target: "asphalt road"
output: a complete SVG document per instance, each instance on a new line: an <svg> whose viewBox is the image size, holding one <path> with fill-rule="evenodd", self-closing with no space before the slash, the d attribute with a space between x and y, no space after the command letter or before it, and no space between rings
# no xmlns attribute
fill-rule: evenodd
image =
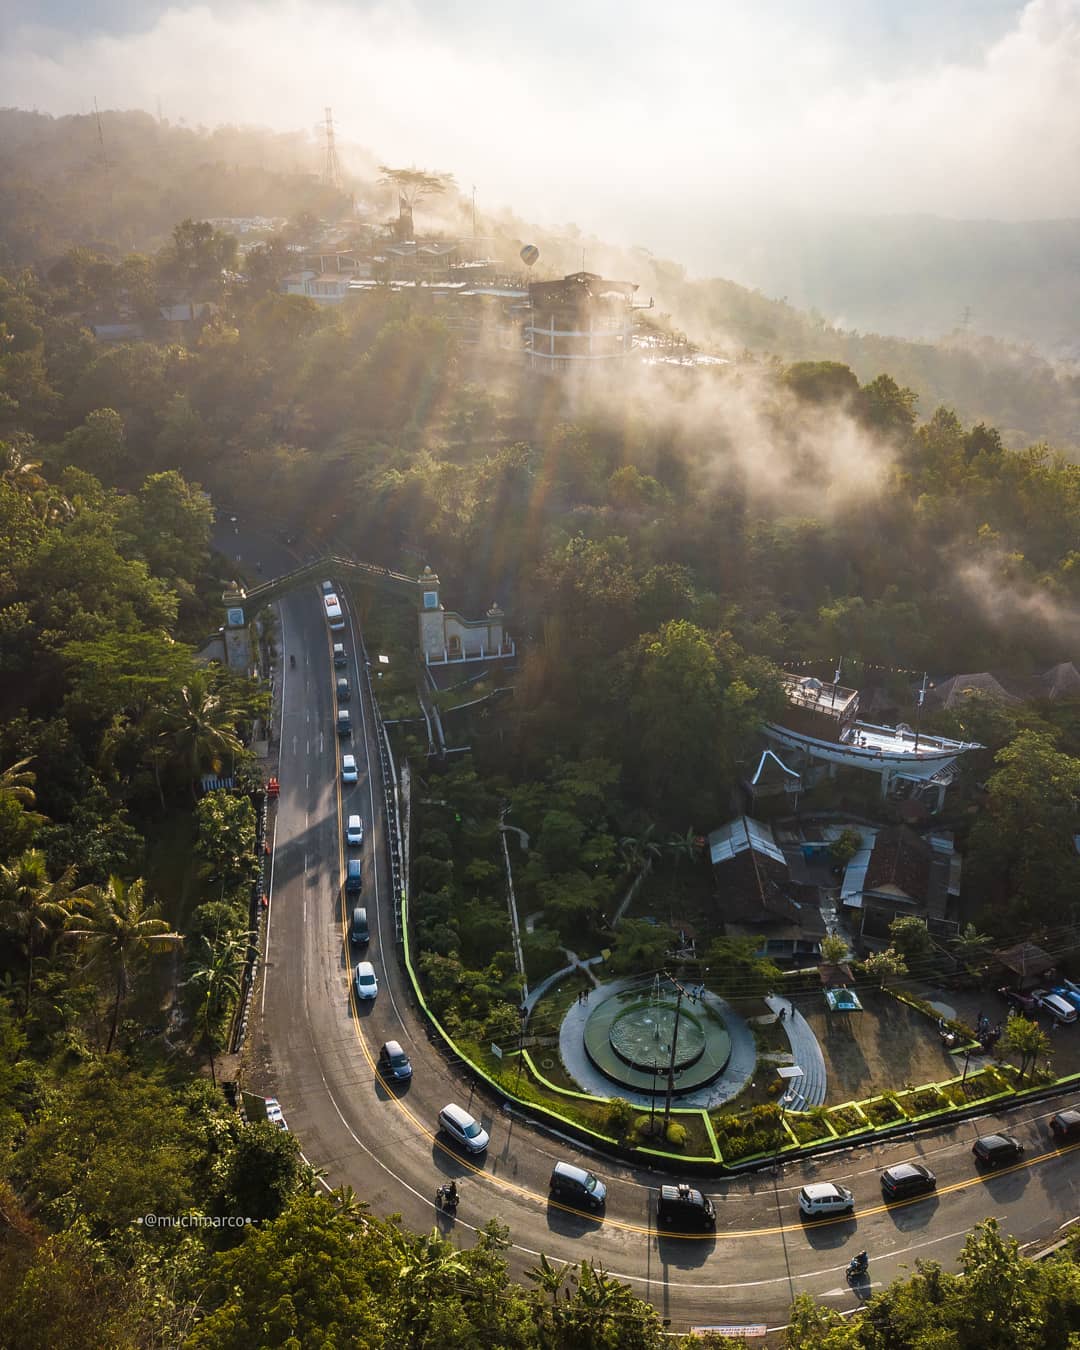
<svg viewBox="0 0 1080 1350"><path fill-rule="evenodd" d="M411 997L395 943L379 762L354 628L345 631L354 737L360 775L355 786L341 783L332 646L316 584L286 596L279 604L285 655L280 696L280 779L268 928L268 951L252 1031L253 1086L277 1097L307 1159L323 1170L327 1186L348 1185L379 1214L400 1213L407 1227L424 1231L435 1225L464 1244L492 1216L509 1226L514 1245L508 1255L519 1277L544 1254L559 1261L597 1260L652 1302L675 1330L721 1323L782 1325L794 1293L804 1291L843 1310L925 1257L953 1266L969 1227L991 1214L1023 1242L1050 1240L1058 1227L1080 1213L1080 1174L1074 1148L1054 1150L1045 1127L1058 1102L960 1124L911 1140L865 1147L786 1167L780 1176L756 1175L702 1186L716 1201L720 1221L714 1238L681 1238L657 1233L652 1210L658 1184L671 1178L601 1157L503 1111L471 1087L430 1041ZM363 898L373 934L366 956L376 967L380 988L374 1003L358 1004L353 995L343 893L345 818L360 813L365 826ZM557 1158L591 1167L608 1185L608 1209L602 1220L548 1202L547 1179ZM939 1176L936 1195L906 1204L884 1206L877 1177L882 1166L922 1158ZM840 1180L856 1194L855 1218L806 1224L799 1219L796 1196L803 1183ZM472 1110L492 1136L486 1157L463 1159L437 1132L437 1113L451 1100ZM985 1177L976 1173L970 1151L974 1137L1000 1127L1020 1136L1027 1149L1020 1165ZM268 577L294 564L282 546L257 534L225 535L217 542L249 565L258 559ZM399 1039L414 1064L412 1083L390 1092L374 1071L379 1048L386 1039ZM433 1206L436 1186L455 1177L462 1197L456 1220L447 1220ZM870 1283L850 1289L843 1273L850 1257L865 1247L871 1256Z"/></svg>

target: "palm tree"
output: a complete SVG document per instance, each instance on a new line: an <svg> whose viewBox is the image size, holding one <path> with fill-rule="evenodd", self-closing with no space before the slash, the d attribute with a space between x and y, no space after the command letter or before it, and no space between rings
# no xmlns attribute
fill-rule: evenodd
<svg viewBox="0 0 1080 1350"><path fill-rule="evenodd" d="M121 1005L128 992L130 965L141 953L167 947L175 947L183 941L183 935L170 930L167 922L157 916L144 899L144 881L140 878L128 885L114 874L104 887L86 886L76 893L80 912L73 920L69 932L74 937L91 945L95 955L104 955L113 968L115 977L115 997L106 1053L111 1050L118 1024Z"/></svg>
<svg viewBox="0 0 1080 1350"><path fill-rule="evenodd" d="M213 939L202 936L203 952L195 958L186 984L200 987L203 991L201 1013L204 1034L209 1051L212 1081L216 1087L216 1068L212 1022L228 996L240 998L240 974L246 957L250 934L226 932Z"/></svg>
<svg viewBox="0 0 1080 1350"><path fill-rule="evenodd" d="M14 442L0 442L0 479L14 488L30 494L46 486L45 481L37 471L42 467L41 462L29 459L23 452L23 447Z"/></svg>
<svg viewBox="0 0 1080 1350"><path fill-rule="evenodd" d="M221 769L227 755L234 758L244 750L235 728L247 712L226 681L203 670L194 673L178 691L174 701L164 712L161 736L171 745L174 755L183 765L190 780L193 798L197 796L196 785L205 766Z"/></svg>
<svg viewBox="0 0 1080 1350"><path fill-rule="evenodd" d="M16 762L0 772L0 795L6 795L25 807L32 807L37 800L33 789L35 774L26 768L33 760L32 755Z"/></svg>
<svg viewBox="0 0 1080 1350"><path fill-rule="evenodd" d="M71 917L70 902L75 874L75 867L69 867L54 881L49 880L44 853L32 848L26 851L12 863L0 866L0 912L4 922L18 937L24 945L27 956L27 971L25 995L25 1011L29 1012L33 988L34 960L41 940L57 936Z"/></svg>
<svg viewBox="0 0 1080 1350"><path fill-rule="evenodd" d="M550 1295L553 1305L558 1303L559 1296L571 1268L567 1263L556 1267L548 1259L545 1254L541 1253L539 1266L532 1268L526 1272L527 1278L535 1282L542 1292Z"/></svg>
<svg viewBox="0 0 1080 1350"><path fill-rule="evenodd" d="M655 830L655 824L650 824L640 836L625 836L620 839L618 847L626 874L644 875L650 870L653 864L661 855L661 845L652 838Z"/></svg>
<svg viewBox="0 0 1080 1350"><path fill-rule="evenodd" d="M973 923L969 923L953 941L953 951L958 961L965 967L978 966L987 955L992 945L992 940L989 935L979 932Z"/></svg>

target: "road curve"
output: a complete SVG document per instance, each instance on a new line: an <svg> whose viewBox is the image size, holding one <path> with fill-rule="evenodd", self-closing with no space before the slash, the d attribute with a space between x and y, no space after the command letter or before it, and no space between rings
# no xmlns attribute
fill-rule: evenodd
<svg viewBox="0 0 1080 1350"><path fill-rule="evenodd" d="M793 1294L805 1291L838 1310L855 1306L860 1296L844 1279L845 1263L861 1248L870 1251L873 1288L889 1283L921 1256L952 1266L969 1227L991 1214L1023 1242L1042 1240L1080 1212L1080 1172L1073 1148L1055 1150L1045 1130L1054 1103L1017 1108L1006 1117L964 1122L912 1140L868 1146L786 1167L780 1176L755 1175L704 1185L718 1203L718 1233L706 1241L657 1233L652 1212L656 1188L667 1176L595 1154L498 1108L437 1050L414 1003L395 943L379 760L355 627L345 633L359 783L342 785L330 640L316 584L286 595L279 604L284 658L276 717L280 716L280 781L265 962L249 1049L253 1085L280 1099L289 1126L329 1186L349 1185L380 1214L400 1213L410 1229L439 1228L464 1243L493 1216L510 1227L511 1265L519 1277L544 1253L556 1260L596 1259L654 1304L675 1330L720 1323L783 1323ZM376 966L381 990L372 1006L354 1000L342 892L344 818L354 812L365 820L364 897L373 933L367 956ZM559 1157L589 1166L609 1184L609 1204L602 1221L547 1202L547 1177ZM856 1194L856 1218L808 1226L799 1221L798 1188L813 1179L841 1180ZM877 1179L880 1168L905 1159L924 1159L938 1175L937 1195L905 1205L884 1206ZM460 1157L436 1132L437 1112L452 1100L473 1111L492 1135L487 1155L478 1163ZM973 1171L972 1138L999 1125L1022 1137L1028 1149L1020 1165L983 1178ZM295 562L274 540L242 528L218 539L222 550L275 575ZM399 1039L415 1065L413 1081L393 1093L374 1072L379 1046L387 1039ZM450 1176L458 1180L461 1200L456 1223L435 1212L434 1188Z"/></svg>

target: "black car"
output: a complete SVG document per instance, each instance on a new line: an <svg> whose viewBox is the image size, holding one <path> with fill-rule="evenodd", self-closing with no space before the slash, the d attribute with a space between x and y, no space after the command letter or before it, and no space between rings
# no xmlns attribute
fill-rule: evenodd
<svg viewBox="0 0 1080 1350"><path fill-rule="evenodd" d="M977 1138L973 1146L972 1151L978 1164L994 1168L1017 1162L1023 1151L1023 1145L1014 1136L1003 1134L991 1134Z"/></svg>
<svg viewBox="0 0 1080 1350"><path fill-rule="evenodd" d="M606 1204L606 1187L602 1181L592 1173L586 1170L564 1162L556 1162L549 1183L550 1194L575 1206L585 1206L598 1210Z"/></svg>
<svg viewBox="0 0 1080 1350"><path fill-rule="evenodd" d="M885 1200L906 1199L927 1194L936 1189L936 1176L931 1170L921 1164L903 1163L886 1169L882 1172L880 1180Z"/></svg>
<svg viewBox="0 0 1080 1350"><path fill-rule="evenodd" d="M681 1231L693 1231L712 1232L716 1225L716 1212L713 1203L698 1190L684 1183L676 1185L662 1185L657 1199L656 1212L658 1224Z"/></svg>
<svg viewBox="0 0 1080 1350"><path fill-rule="evenodd" d="M1059 1112L1052 1117L1049 1123L1049 1129L1056 1140L1066 1141L1080 1138L1080 1111L1070 1109Z"/></svg>
<svg viewBox="0 0 1080 1350"><path fill-rule="evenodd" d="M404 1081L411 1079L413 1071L410 1060L403 1050L399 1042L391 1041L382 1045L378 1058L378 1069L381 1076L385 1079L393 1081Z"/></svg>

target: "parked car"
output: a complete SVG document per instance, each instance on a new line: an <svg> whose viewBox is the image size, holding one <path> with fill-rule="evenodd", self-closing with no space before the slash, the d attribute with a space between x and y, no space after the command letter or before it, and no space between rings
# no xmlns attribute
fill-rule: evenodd
<svg viewBox="0 0 1080 1350"><path fill-rule="evenodd" d="M1079 1014L1074 1006L1060 996L1045 989L1035 989L1032 995L1039 1007L1062 1023L1072 1023L1077 1021Z"/></svg>
<svg viewBox="0 0 1080 1350"><path fill-rule="evenodd" d="M817 1217L854 1212L854 1198L852 1192L843 1186L833 1183L814 1183L803 1187L799 1197L799 1206L802 1214L808 1217Z"/></svg>
<svg viewBox="0 0 1080 1350"><path fill-rule="evenodd" d="M556 1162L549 1181L549 1190L551 1195L577 1206L587 1206L595 1210L601 1209L606 1203L606 1186L596 1175L589 1171L568 1163Z"/></svg>
<svg viewBox="0 0 1080 1350"><path fill-rule="evenodd" d="M361 815L356 814L350 814L347 819L346 834L346 844L350 847L363 847L364 831Z"/></svg>
<svg viewBox="0 0 1080 1350"><path fill-rule="evenodd" d="M271 1097L264 1100L264 1104L267 1121L283 1131L288 1131L288 1127L284 1117L282 1109L277 1099Z"/></svg>
<svg viewBox="0 0 1080 1350"><path fill-rule="evenodd" d="M888 1200L905 1199L927 1194L936 1189L936 1176L930 1169L921 1164L911 1163L903 1163L886 1169L882 1172L880 1181L884 1197Z"/></svg>
<svg viewBox="0 0 1080 1350"><path fill-rule="evenodd" d="M1013 1136L1005 1134L991 1134L977 1138L972 1148L972 1152L978 1164L992 1168L1003 1166L1017 1161L1023 1152L1023 1145Z"/></svg>
<svg viewBox="0 0 1080 1350"><path fill-rule="evenodd" d="M376 974L372 963L368 961L360 961L355 968L355 984L357 999L362 1000L374 1000L378 992L378 984Z"/></svg>
<svg viewBox="0 0 1080 1350"><path fill-rule="evenodd" d="M1064 1000L1076 1009L1080 1009L1080 994L1072 989L1064 985L1054 986L1051 992Z"/></svg>
<svg viewBox="0 0 1080 1350"><path fill-rule="evenodd" d="M345 754L342 758L342 781L349 784L355 784L358 780L358 773L356 759L354 755L350 754Z"/></svg>
<svg viewBox="0 0 1080 1350"><path fill-rule="evenodd" d="M998 991L999 995L1004 999L1010 1007L1023 1012L1031 1012L1035 1011L1037 1004L1032 996L1003 986Z"/></svg>
<svg viewBox="0 0 1080 1350"><path fill-rule="evenodd" d="M1049 1127L1050 1131L1056 1140L1065 1141L1080 1138L1080 1110L1068 1109L1057 1113L1050 1118Z"/></svg>
<svg viewBox="0 0 1080 1350"><path fill-rule="evenodd" d="M486 1149L489 1142L489 1135L471 1114L456 1104L448 1104L438 1114L439 1123L447 1135L471 1152L478 1153Z"/></svg>
<svg viewBox="0 0 1080 1350"><path fill-rule="evenodd" d="M712 1201L687 1183L661 1186L656 1205L657 1224L681 1231L694 1231L711 1232L716 1227L716 1211Z"/></svg>
<svg viewBox="0 0 1080 1350"><path fill-rule="evenodd" d="M399 1042L393 1040L383 1044L380 1050L378 1058L378 1069L383 1078L393 1081L405 1081L412 1078L413 1071L410 1060L403 1050Z"/></svg>

